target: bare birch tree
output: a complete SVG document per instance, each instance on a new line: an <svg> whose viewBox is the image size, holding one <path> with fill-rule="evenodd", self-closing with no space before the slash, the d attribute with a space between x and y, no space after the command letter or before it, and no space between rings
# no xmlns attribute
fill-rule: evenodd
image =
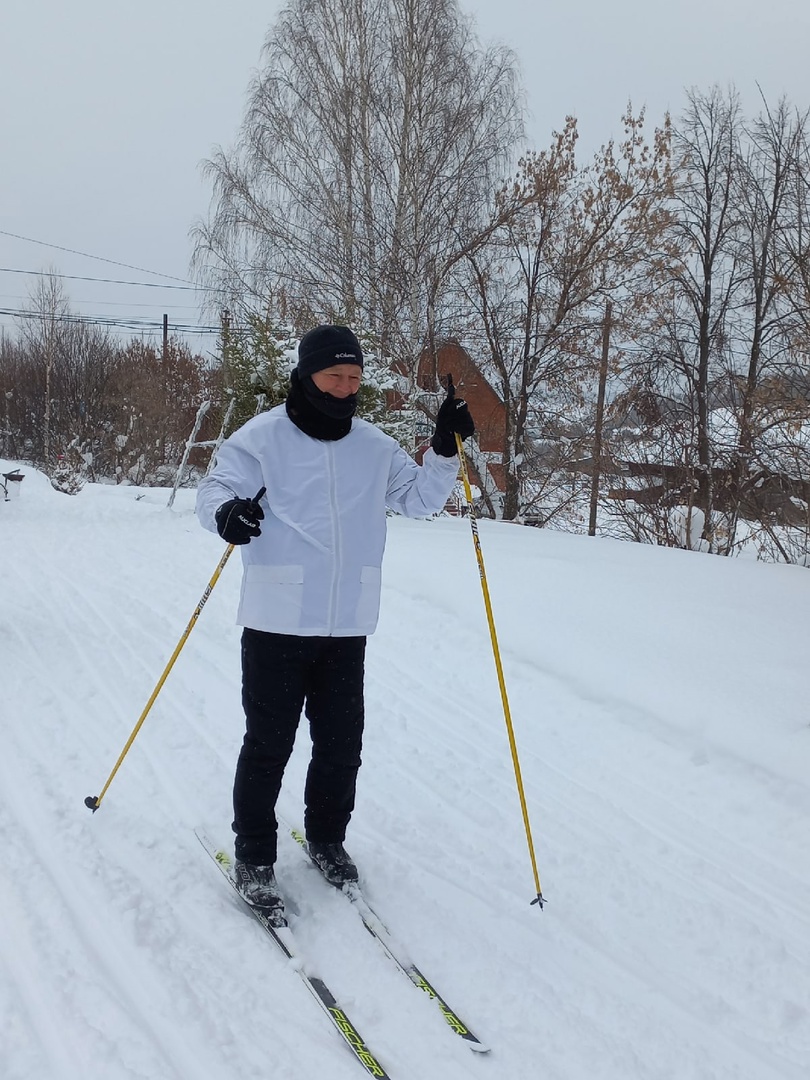
<svg viewBox="0 0 810 1080"><path fill-rule="evenodd" d="M210 218L195 228L195 263L200 273L233 300L249 300L260 309L302 325L314 320L345 319L375 334L383 354L411 361L441 317L448 271L461 247L480 231L497 179L503 175L522 126L514 58L506 48L481 48L455 0L292 0L269 33L237 143L232 151L218 150L206 166L214 190Z"/></svg>
<svg viewBox="0 0 810 1080"><path fill-rule="evenodd" d="M24 311L21 327L24 344L29 353L36 358L42 379L41 418L40 434L42 458L46 472L53 466L52 443L52 410L53 406L52 383L61 326L69 310L68 300L61 278L52 272L38 278Z"/></svg>
<svg viewBox="0 0 810 1080"><path fill-rule="evenodd" d="M802 174L807 172L806 153L808 114L796 114L783 98L773 111L766 105L756 121L746 126L746 144L740 159L738 185L741 216L738 259L742 276L742 298L735 337L740 343L740 355L730 375L738 433L730 464L732 474L729 534L727 550L731 550L741 513L751 518L761 517L763 508L756 506L763 474L779 468L772 451L783 439L777 429L802 417L801 395L793 393L790 386L797 359L797 346L802 337L801 277L796 275L792 255L804 207Z"/></svg>
<svg viewBox="0 0 810 1080"><path fill-rule="evenodd" d="M674 396L685 396L690 406L692 420L681 450L680 462L696 480L689 504L695 501L702 512L702 539L712 544L714 523L714 450L710 426L712 385L728 370L730 353L730 315L739 298L742 274L736 241L741 218L738 202L741 122L739 102L735 91L725 93L715 86L708 94L690 90L686 109L673 130L673 163L675 182L672 216L675 246L680 254L672 263L668 286L659 293L659 317L651 359L658 365L660 382L670 382Z"/></svg>

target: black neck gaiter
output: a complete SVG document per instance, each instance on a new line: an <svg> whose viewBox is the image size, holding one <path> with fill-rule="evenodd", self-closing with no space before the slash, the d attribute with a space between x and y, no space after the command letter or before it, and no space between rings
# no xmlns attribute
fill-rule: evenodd
<svg viewBox="0 0 810 1080"><path fill-rule="evenodd" d="M301 379L295 368L291 374L291 386L285 403L288 416L297 427L309 436L321 440L334 441L345 437L351 430L352 420L357 404L357 394L341 399L318 389L309 375Z"/></svg>

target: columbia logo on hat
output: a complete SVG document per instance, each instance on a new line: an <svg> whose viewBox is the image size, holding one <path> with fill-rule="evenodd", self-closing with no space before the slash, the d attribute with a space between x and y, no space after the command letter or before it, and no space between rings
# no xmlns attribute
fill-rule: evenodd
<svg viewBox="0 0 810 1080"><path fill-rule="evenodd" d="M341 362L354 363L363 368L363 353L358 339L348 327L333 325L321 325L305 333L299 342L297 369L300 377L305 377Z"/></svg>

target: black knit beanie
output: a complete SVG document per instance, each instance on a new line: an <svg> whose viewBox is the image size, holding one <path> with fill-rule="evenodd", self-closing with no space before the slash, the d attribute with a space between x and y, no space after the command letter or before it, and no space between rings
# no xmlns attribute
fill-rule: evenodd
<svg viewBox="0 0 810 1080"><path fill-rule="evenodd" d="M351 363L363 368L363 356L360 344L356 336L349 328L335 325L321 325L307 332L299 341L297 371L302 378L341 363Z"/></svg>

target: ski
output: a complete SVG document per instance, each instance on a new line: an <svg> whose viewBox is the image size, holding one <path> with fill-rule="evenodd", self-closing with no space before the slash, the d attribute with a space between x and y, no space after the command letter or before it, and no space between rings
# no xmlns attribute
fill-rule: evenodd
<svg viewBox="0 0 810 1080"><path fill-rule="evenodd" d="M479 1039L411 960L364 897L359 885L349 884L338 889L355 907L365 928L396 966L413 984L426 993L438 1006L451 1030L465 1041L470 1049L481 1054L489 1052L489 1047ZM306 853L307 847L306 837L297 829L287 824L291 835ZM313 862L313 868L318 869Z"/></svg>
<svg viewBox="0 0 810 1080"><path fill-rule="evenodd" d="M368 1073L379 1080L391 1080L390 1076L370 1050L362 1037L323 980L305 970L300 953L297 949L292 932L288 926L275 926L261 911L247 903L238 891L231 871L232 859L228 852L216 846L202 830L196 829L195 835L236 893L244 907L251 913L262 928L278 947L286 959L296 962L294 968L355 1057Z"/></svg>

